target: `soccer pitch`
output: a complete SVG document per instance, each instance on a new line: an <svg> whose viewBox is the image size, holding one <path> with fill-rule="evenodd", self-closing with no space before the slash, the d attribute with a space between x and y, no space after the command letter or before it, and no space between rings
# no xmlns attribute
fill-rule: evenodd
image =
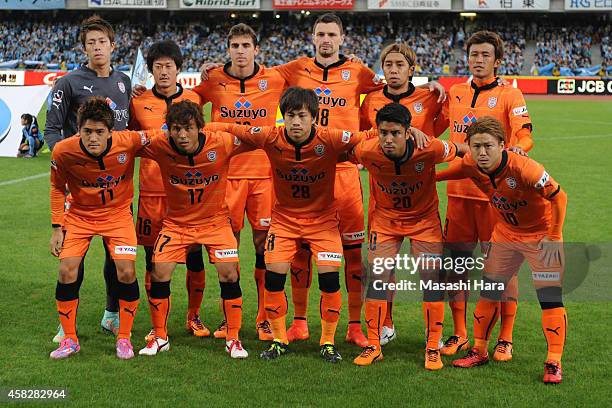
<svg viewBox="0 0 612 408"><path fill-rule="evenodd" d="M612 322L609 313L612 303L605 301L567 301L568 333L563 363L564 383L558 386L543 385L541 379L547 347L540 326L540 306L534 301L519 303L514 339L514 359L508 363L493 363L466 371L451 367L452 358L444 358L445 369L430 373L423 368L424 326L420 302L398 303L393 310L399 338L384 348L384 361L369 367L355 367L351 361L361 350L344 342L348 312L344 303L336 340L345 361L337 365L325 364L318 356L320 328L318 306L319 294L315 278L310 295L309 319L311 340L290 345L294 353L278 361L262 361L257 356L265 345L255 339L256 292L252 274L254 255L249 227L242 234L241 262L244 315L241 336L250 356L242 362L227 357L222 340L194 338L185 331L186 298L184 265L178 268L172 281L173 305L168 325L172 343L170 351L151 358L138 356L129 362L116 359L114 339L100 332L99 323L106 300L102 274L103 252L99 237L93 241L86 259L85 280L81 290L78 324L81 353L67 360L51 361L48 355L56 346L51 342L58 323L54 297L58 261L49 254L50 223L49 204L49 153L35 160L0 158L0 225L4 233L0 250L0 281L3 292L0 320L4 349L0 354L0 388L68 388L68 401L79 406L263 406L405 406L579 406L599 405L609 398L611 356L605 339ZM568 193L568 208L563 237L566 242L612 243L609 177L612 171L612 100L567 100L527 100L533 122L535 146L529 155L542 163ZM206 263L207 283L202 309L203 322L213 330L223 318L219 308L219 288L213 267ZM144 287L144 251L140 250L137 267L141 290L141 302L131 338L136 350L144 345L143 336L151 329ZM445 186L439 183L441 217L446 207ZM444 338L451 334L451 315L447 307ZM468 329L471 334L473 302L468 312ZM610 293L611 286L599 285L594 290ZM367 172L360 173L367 193ZM612 255L604 252L601 256L610 264ZM520 290L529 291L530 284L523 282ZM13 183L8 182L33 176L39 176ZM567 275L581 271L567 270Z"/></svg>

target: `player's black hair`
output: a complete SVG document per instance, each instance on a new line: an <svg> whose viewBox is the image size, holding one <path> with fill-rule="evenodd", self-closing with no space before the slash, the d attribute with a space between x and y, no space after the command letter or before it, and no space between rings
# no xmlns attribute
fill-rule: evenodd
<svg viewBox="0 0 612 408"><path fill-rule="evenodd" d="M344 34L342 20L336 15L332 13L327 13L319 16L316 20L313 26L313 32L315 31L316 27L319 23L334 23L338 25L340 32L341 35Z"/></svg>
<svg viewBox="0 0 612 408"><path fill-rule="evenodd" d="M404 106L398 103L389 103L377 112L376 117L376 123L377 127L384 121L388 122L397 123L409 129L411 122L411 115L409 110Z"/></svg>
<svg viewBox="0 0 612 408"><path fill-rule="evenodd" d="M166 123L169 129L174 124L186 125L193 119L198 129L204 128L205 122L202 113L198 104L188 100L184 100L170 105L167 110L166 119Z"/></svg>
<svg viewBox="0 0 612 408"><path fill-rule="evenodd" d="M180 70L182 66L183 62L183 57L180 49L178 45L174 41L170 40L164 40L155 43L151 46L147 54L146 61L149 72L152 72L154 62L161 58L167 57L172 59L175 63L176 67Z"/></svg>
<svg viewBox="0 0 612 408"><path fill-rule="evenodd" d="M113 28L111 24L107 21L98 15L92 15L81 22L79 33L81 43L85 48L86 42L86 36L89 31L101 31L107 35L111 43L115 43L115 33Z"/></svg>
<svg viewBox="0 0 612 408"><path fill-rule="evenodd" d="M28 113L25 113L21 115L21 119L25 119L27 124L27 126L29 126L31 125L33 121L33 117L32 115Z"/></svg>
<svg viewBox="0 0 612 408"><path fill-rule="evenodd" d="M87 120L93 120L91 121L101 122L106 126L108 130L112 130L114 126L114 113L104 98L98 96L90 98L79 107L77 114L77 125L79 129L82 127Z"/></svg>
<svg viewBox="0 0 612 408"><path fill-rule="evenodd" d="M310 89L306 89L298 87L290 87L283 94L280 101L280 106L281 114L284 116L286 112L290 111L299 110L305 107L310 112L313 117L316 117L318 113L319 105L318 97L314 91Z"/></svg>

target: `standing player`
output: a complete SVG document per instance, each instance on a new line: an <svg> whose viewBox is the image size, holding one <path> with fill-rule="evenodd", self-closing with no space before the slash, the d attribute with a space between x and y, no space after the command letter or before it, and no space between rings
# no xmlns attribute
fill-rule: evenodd
<svg viewBox="0 0 612 408"><path fill-rule="evenodd" d="M441 259L443 246L442 233L438 208L438 199L435 184L435 164L453 160L457 151L455 144L435 139L424 149L418 151L409 136L411 117L408 108L397 103L391 103L381 108L376 115L378 138L364 141L357 145L350 155L353 161L363 164L370 173L373 186L372 195L375 199L375 207L372 212L370 229L369 264L381 259L396 258L405 237L410 238L412 256L418 259ZM439 349L444 317L444 291L424 288L423 293L423 309L427 338L425 357L425 369L438 370L443 367ZM368 345L354 361L358 365L369 365L382 358L381 343L381 328L387 307L387 290L377 290L370 278L366 302L366 318L368 334ZM419 272L423 281L440 282L441 265L421 265Z"/></svg>
<svg viewBox="0 0 612 408"><path fill-rule="evenodd" d="M263 359L275 359L287 353L289 340L285 322L287 310L287 302L284 287L291 263L302 244L309 244L316 259L321 293L320 308L322 331L320 342L320 355L325 361L336 363L342 359L335 346L335 336L341 305L339 270L342 260L342 245L338 230L338 209L334 204L333 196L337 158L355 145L364 135L315 126L319 106L318 97L314 91L293 86L285 92L280 101L280 107L285 123L282 127L256 127L214 124L230 131L238 137L264 150L271 162L274 191L276 199L266 244L265 307L272 329L274 340L268 349L261 353Z"/></svg>
<svg viewBox="0 0 612 408"><path fill-rule="evenodd" d="M50 245L52 255L60 257L60 268L56 291L57 309L65 336L58 349L50 354L51 358L62 359L78 352L80 347L76 332L76 319L79 303L79 292L78 269L93 237L101 235L116 266L117 273L120 322L116 345L117 358L128 359L134 357L130 334L139 299L139 291L135 271L135 262L137 245L131 209L133 194L134 155L149 141L137 132L113 132L114 114L103 98L93 98L80 106L77 120L78 136L69 138L58 143L52 153L51 170L51 204L53 232ZM70 210L64 213L65 191L67 185L73 197Z"/></svg>
<svg viewBox="0 0 612 408"><path fill-rule="evenodd" d="M234 137L228 133L203 131L204 121L199 104L185 100L167 106L166 121L170 136L151 139L151 144L141 151L142 156L156 161L159 165L166 194L168 207L161 231L154 245L153 269L149 301L154 336L138 354L152 355L169 350L169 340L167 332L167 321L170 309L170 281L177 263L184 263L188 253L194 246L205 245L211 262L215 264L218 273L225 318L227 322L226 351L232 358L245 358L249 355L240 343L239 334L242 318L242 295L237 272L238 258L237 244L231 229L225 197L228 166L231 156L251 148L234 142Z"/></svg>
<svg viewBox="0 0 612 408"><path fill-rule="evenodd" d="M437 137L448 128L448 104L439 102L437 94L430 92L425 89L415 87L411 82L416 63L416 54L405 43L396 43L388 46L382 51L380 58L381 64L387 84L381 89L370 93L366 96L360 109L360 130L367 130L376 126L376 116L378 111L388 104L394 102L403 105L410 111L411 119L411 125L428 135ZM392 316L392 308L393 302L391 298L387 306L385 320L381 330L380 344L384 345L396 338L396 333ZM368 213L369 222L375 205L375 197L372 180L370 177L370 197Z"/></svg>
<svg viewBox="0 0 612 408"><path fill-rule="evenodd" d="M374 72L362 64L350 61L340 54L340 48L344 40L343 22L334 14L323 14L315 22L313 28L313 41L316 53L314 58L303 57L276 68L283 75L289 86L297 86L314 90L319 99L318 125L323 128L328 127L355 132L359 130L359 117L360 95L382 88L382 84ZM334 194L336 208L343 209L339 213L339 225L345 261L345 283L348 294L349 324L345 340L363 347L367 345L367 340L362 332L361 323L362 292L361 287L361 246L365 236L363 204L359 174L355 165L346 162L337 164L335 188ZM310 265L310 250L301 250L292 265L292 297L294 305L294 321L288 332L289 341L308 339L309 333L306 318L308 298L308 288L311 280Z"/></svg>
<svg viewBox="0 0 612 408"><path fill-rule="evenodd" d="M147 65L154 78L155 83L152 89L132 99L130 107L130 129L136 130L153 129L167 129L165 122L166 111L170 104L184 100L189 100L200 105L200 97L192 91L184 89L176 80L183 61L180 49L176 43L170 40L153 43L147 54ZM159 167L154 160L142 158L140 162L139 175L139 197L137 227L138 243L144 246L146 257L146 288L148 294L151 284L150 276L152 269L153 245L161 229L167 206L167 200ZM205 286L205 273L201 247L196 247L193 252L189 252L185 261L187 270L186 283L188 294L188 310L185 327L196 337L207 337L211 333L202 323L199 313ZM147 340L153 338L153 333L149 333Z"/></svg>
<svg viewBox="0 0 612 408"><path fill-rule="evenodd" d="M257 36L253 29L244 23L231 27L227 37L228 53L231 61L223 66L209 71L207 79L194 89L202 98L203 103L212 102L212 121L257 126L275 126L277 109L280 97L285 87L285 81L276 71L257 64L255 58L259 51ZM256 254L254 276L257 288L258 300L258 310L256 320L256 329L260 340L272 341L272 335L264 308L264 281L265 275L264 244L270 223L273 195L270 168L270 164L263 150L258 150L234 156L230 162L226 200L229 208L231 223L236 239L240 243L240 232L244 225L244 214L246 213L253 232L253 242ZM226 322L222 323L213 335L218 338L225 338Z"/></svg>
<svg viewBox="0 0 612 408"><path fill-rule="evenodd" d="M484 116L469 128L467 134L471 155L466 156L459 165L447 174L447 178L469 177L489 199L497 220L491 238L491 245L485 264L483 280L489 286L482 291L474 313L474 332L475 346L465 357L453 362L454 366L468 368L488 363L488 343L492 329L502 309L504 286L519 270L525 258L531 268L535 287L542 310L542 329L547 342L548 352L545 363L543 382L548 383L560 383L562 379L561 361L567 330L567 315L562 299L563 255L562 230L566 211L567 197L559 185L545 170L543 166L529 158L504 150L505 137L503 125L496 119Z"/></svg>
<svg viewBox="0 0 612 408"><path fill-rule="evenodd" d="M127 128L129 116L129 101L131 86L129 78L124 74L113 69L110 61L112 52L115 48L114 31L110 23L95 15L82 22L80 29L80 40L88 59L88 63L58 79L53 88L51 104L48 108L46 127L44 134L48 146L52 150L56 143L77 133L77 110L91 96L100 96L106 99L114 114L114 130L123 130ZM117 274L107 247L105 247L106 254L104 271L107 293L107 303L101 325L105 332L117 334L119 323L118 301L116 292ZM78 272L77 287L81 285L85 268L81 265ZM61 342L63 336L61 326L53 341Z"/></svg>
<svg viewBox="0 0 612 408"><path fill-rule="evenodd" d="M479 118L486 115L494 117L501 122L505 132L505 145L516 151L529 151L534 144L531 137L532 125L521 90L508 86L499 86L495 75L503 57L503 42L497 33L480 31L472 35L467 42L468 64L473 77L471 82L454 85L449 91L450 140L456 143L466 142L466 133L470 126ZM447 183L448 205L445 224L445 239L452 256L470 258L477 242L485 243L489 241L495 221L495 217L486 197L470 180L454 180ZM509 361L512 357L512 331L516 314L518 293L517 278L513 277L504 295L506 301L502 303L501 326L498 342L493 358L498 361ZM466 324L467 293L462 291L449 292L449 303L452 313L454 325L454 334L446 340L441 352L445 355L454 355L459 349L469 349ZM468 276L457 274L451 271L450 281L464 280ZM448 171L460 165L460 160L450 163Z"/></svg>

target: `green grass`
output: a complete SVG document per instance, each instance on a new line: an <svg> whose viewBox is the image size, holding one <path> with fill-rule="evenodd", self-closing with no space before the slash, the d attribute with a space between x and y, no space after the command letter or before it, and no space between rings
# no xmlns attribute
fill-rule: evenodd
<svg viewBox="0 0 612 408"><path fill-rule="evenodd" d="M50 342L57 325L54 296L58 262L48 252L50 229L47 177L3 186L1 182L48 172L49 155L29 160L0 158L0 228L5 232L0 247L0 281L3 293L0 315L3 350L0 354L0 387L68 387L71 402L79 406L172 406L181 405L238 406L282 405L319 406L450 406L599 405L609 398L611 356L605 340L610 327L611 285L602 285L595 271L604 271L612 260L604 245L601 259L591 266L586 283L568 298L569 329L564 360L564 383L560 386L545 386L540 382L546 346L541 330L539 305L532 301L520 303L516 325L514 361L504 364L495 363L468 371L450 368L450 359L445 359L447 367L439 373L423 370L423 327L421 307L418 302L403 302L393 309L400 338L385 348L385 361L368 368L358 368L350 363L360 350L343 342L347 319L345 306L336 340L346 361L334 367L318 359L318 290L311 291L309 316L312 340L291 347L296 352L281 361L263 362L256 357L263 345L256 340L253 321L256 310L256 297L251 272L254 261L249 228L243 232L241 258L244 299L243 340L251 355L246 361L232 361L223 351L223 341L189 337L183 328L186 305L184 267L177 268L172 286L174 303L169 323L172 339L172 350L156 357L119 361L114 357L114 340L98 331L105 295L101 270L103 258L100 240L95 238L87 257L86 276L81 292L79 330L82 352L66 361L51 361L47 355L55 346ZM612 169L612 103L600 101L532 101L527 102L534 121L536 146L530 155L542 163L566 190L570 199L564 236L567 242L612 242L608 176ZM219 290L213 268L207 264L207 282L202 317L211 329L223 318L218 307ZM133 331L135 348L140 348L150 325L146 302L142 302ZM522 276L522 293L532 291L528 277ZM136 267L142 283L144 263L141 253ZM445 209L444 185L440 185L441 211ZM599 293L599 302L580 300ZM579 274L585 271L569 269L568 274Z"/></svg>

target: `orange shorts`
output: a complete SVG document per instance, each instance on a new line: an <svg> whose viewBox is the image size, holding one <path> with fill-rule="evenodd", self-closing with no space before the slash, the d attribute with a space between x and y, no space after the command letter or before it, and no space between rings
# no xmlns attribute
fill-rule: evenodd
<svg viewBox="0 0 612 408"><path fill-rule="evenodd" d="M484 201L461 198L449 196L448 201L444 232L445 242L451 245L455 245L459 244L460 250L471 251L475 250L477 242L487 242L491 239L491 235L496 222L495 211L490 205L488 201Z"/></svg>
<svg viewBox="0 0 612 408"><path fill-rule="evenodd" d="M135 260L137 251L137 240L131 210L127 209L119 210L112 218L99 220L81 217L73 214L69 211L64 214L64 226L65 234L61 252L59 258L62 259L70 257L84 257L94 236L98 235L102 237L112 259L118 259Z"/></svg>
<svg viewBox="0 0 612 408"><path fill-rule="evenodd" d="M273 202L273 187L271 178L265 179L229 179L227 183L226 198L226 202L229 208L230 217L233 231L236 232L241 231L244 225L244 215L246 210L247 217L253 230L269 230L271 214Z"/></svg>
<svg viewBox="0 0 612 408"><path fill-rule="evenodd" d="M394 220L379 216L373 213L369 239L369 256L368 256L370 263L374 258L387 257L393 257L398 253L405 238L409 238L411 242L411 252L416 258L422 254L441 255L443 246L442 231L438 214L427 216L418 220L408 221Z"/></svg>
<svg viewBox="0 0 612 408"><path fill-rule="evenodd" d="M228 215L220 215L201 220L203 224L195 226L180 226L165 220L161 231L158 236L154 246L153 262L161 263L170 262L185 263L187 255L191 247L205 245L211 263L221 263L238 262L238 255L237 242L231 228Z"/></svg>
<svg viewBox="0 0 612 408"><path fill-rule="evenodd" d="M162 227L164 217L165 217L167 209L167 200L165 196L139 196L138 211L136 228L138 244L147 247L152 247Z"/></svg>
<svg viewBox="0 0 612 408"><path fill-rule="evenodd" d="M561 245L560 257L547 263L543 257L544 253L538 246L539 241L544 237L545 233L515 235L501 227L496 227L493 232L484 267L484 275L503 277L508 280L518 272L524 260L528 262L536 288L540 286L559 286L562 282L564 266L563 250Z"/></svg>
<svg viewBox="0 0 612 408"><path fill-rule="evenodd" d="M334 205L338 209L339 223L339 231L341 235L341 240L344 245L349 245L363 243L365 236L363 198L361 183L358 169L355 167L351 168L342 168L337 170L335 178L334 193Z"/></svg>
<svg viewBox="0 0 612 408"><path fill-rule="evenodd" d="M311 218L298 218L273 211L271 224L266 241L265 262L269 264L274 263L290 263L303 244L308 244L313 254L318 266L340 266L342 262L342 244L338 230L338 217L335 211Z"/></svg>

